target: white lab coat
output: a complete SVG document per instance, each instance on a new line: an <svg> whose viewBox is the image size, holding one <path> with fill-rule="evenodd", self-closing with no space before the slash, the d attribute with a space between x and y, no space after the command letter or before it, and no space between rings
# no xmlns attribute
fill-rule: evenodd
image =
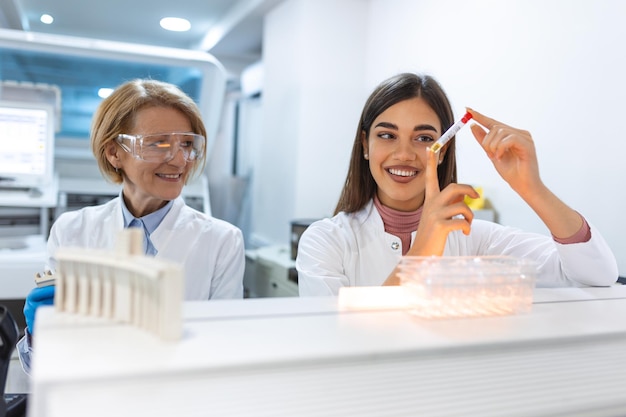
<svg viewBox="0 0 626 417"><path fill-rule="evenodd" d="M241 231L233 225L200 212L186 205L182 198L178 197L160 224L150 236L151 241L158 252L156 257L179 263L184 267L185 283L184 300L230 299L243 298L243 279L245 264L245 256L243 239ZM56 263L53 255L59 247L75 247L114 250L117 237L123 228L124 223L120 198L118 197L102 205L87 207L74 211L64 213L53 223L47 245L48 259L46 268L54 272ZM30 375L32 349L25 336L16 344L20 361L25 372Z"/></svg>
<svg viewBox="0 0 626 417"><path fill-rule="evenodd" d="M200 212L186 205L180 196L174 202L170 210L149 238L158 252L156 257L179 263L184 267L185 281L184 300L232 299L243 298L243 279L245 263L244 243L241 231L233 225ZM47 268L54 271L55 265L54 254L57 248L71 246L85 248L114 249L118 235L123 228L123 217L120 198L118 197L102 205L83 208L79 210L63 213L53 224L47 246L49 258Z"/></svg>
<svg viewBox="0 0 626 417"><path fill-rule="evenodd" d="M350 215L342 212L332 218L318 221L309 226L300 238L296 263L300 296L325 295L337 295L341 286L379 286L385 281L402 257L402 244L400 238L385 232L382 219L371 200L361 211ZM471 256L504 255L532 259L538 263L539 271L536 284L544 287L567 286L605 286L613 284L618 277L617 262L612 252L598 231L590 224L592 238L588 242L562 245L556 242L550 237L513 228L486 221L475 219L472 223L470 236L466 236L460 230L449 234L444 251L444 256Z"/></svg>

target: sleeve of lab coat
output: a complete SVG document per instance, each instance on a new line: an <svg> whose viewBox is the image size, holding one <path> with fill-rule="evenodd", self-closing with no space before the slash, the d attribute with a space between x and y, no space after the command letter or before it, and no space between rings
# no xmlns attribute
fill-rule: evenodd
<svg viewBox="0 0 626 417"><path fill-rule="evenodd" d="M296 266L298 273L299 296L337 296L340 287L349 286L349 280L345 274L344 267L347 247L345 236L340 226L326 219L312 224L304 231L298 243L298 252L296 262Z"/></svg>
<svg viewBox="0 0 626 417"><path fill-rule="evenodd" d="M452 250L448 255L505 255L534 260L538 266L537 287L589 286L606 286L614 284L618 277L617 263L613 253L599 231L590 222L591 238L588 242L568 244L561 244L554 241L550 236L522 231L518 229L480 220L475 220L469 237L464 237L456 232L456 239L449 238ZM461 241L467 241L467 246Z"/></svg>
<svg viewBox="0 0 626 417"><path fill-rule="evenodd" d="M215 271L211 281L210 299L239 299L243 298L243 281L245 266L245 253L242 233L239 229L232 227L222 236L221 241L217 246L219 248L217 253Z"/></svg>

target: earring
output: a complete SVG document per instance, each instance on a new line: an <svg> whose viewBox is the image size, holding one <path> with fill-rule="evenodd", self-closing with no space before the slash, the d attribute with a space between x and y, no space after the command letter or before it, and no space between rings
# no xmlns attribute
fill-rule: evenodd
<svg viewBox="0 0 626 417"><path fill-rule="evenodd" d="M443 157L441 157L438 162L438 166L439 165L443 162Z"/></svg>
<svg viewBox="0 0 626 417"><path fill-rule="evenodd" d="M369 156L368 153L365 153L364 156L365 159L367 160Z"/></svg>

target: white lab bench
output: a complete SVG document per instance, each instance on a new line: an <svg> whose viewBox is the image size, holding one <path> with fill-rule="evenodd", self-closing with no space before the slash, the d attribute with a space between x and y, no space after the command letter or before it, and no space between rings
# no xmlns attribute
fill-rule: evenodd
<svg viewBox="0 0 626 417"><path fill-rule="evenodd" d="M214 415L221 416L506 416L607 416L626 415L626 319L626 285L606 288L536 289L531 313L511 316L444 320L421 320L402 310L362 311L339 311L337 297L275 298L189 302L184 305L184 337L177 343L162 343L153 336L127 326L104 323L81 317L69 318L44 307L38 320L29 417Z"/></svg>

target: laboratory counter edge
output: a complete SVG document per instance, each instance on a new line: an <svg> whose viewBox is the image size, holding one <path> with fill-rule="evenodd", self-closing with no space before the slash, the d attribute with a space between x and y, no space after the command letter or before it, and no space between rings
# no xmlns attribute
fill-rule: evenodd
<svg viewBox="0 0 626 417"><path fill-rule="evenodd" d="M341 311L336 297L322 297L227 300L184 303L182 340L168 343L138 329L93 318L71 316L44 307L38 321L29 416L136 415L198 415L204 410L222 416L340 416L351 415L368 416L423 415L538 416L542 415L593 416L626 415L626 398L622 393L626 378L626 307L626 286L617 285L605 288L535 289L532 309L529 313L497 317L427 320L413 316L403 309Z"/></svg>

